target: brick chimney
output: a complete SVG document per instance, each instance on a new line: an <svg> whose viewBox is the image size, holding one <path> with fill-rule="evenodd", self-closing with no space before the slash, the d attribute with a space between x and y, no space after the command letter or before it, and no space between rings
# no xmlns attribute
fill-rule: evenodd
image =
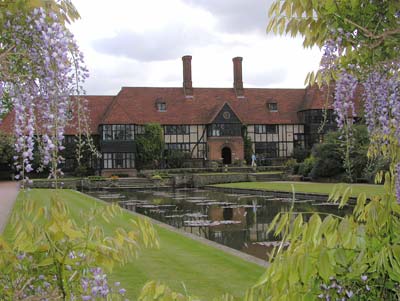
<svg viewBox="0 0 400 301"><path fill-rule="evenodd" d="M243 58L241 57L236 57L232 59L233 61L234 81L234 85L235 92L237 97L243 97L244 95L243 83L242 78L242 62Z"/></svg>
<svg viewBox="0 0 400 301"><path fill-rule="evenodd" d="M184 93L186 97L193 97L192 77L191 72L191 64L192 56L188 55L182 57L183 65L183 87Z"/></svg>

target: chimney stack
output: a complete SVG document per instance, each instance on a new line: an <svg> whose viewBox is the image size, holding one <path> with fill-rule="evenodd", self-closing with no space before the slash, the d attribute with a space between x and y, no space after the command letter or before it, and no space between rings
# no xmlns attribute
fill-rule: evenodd
<svg viewBox="0 0 400 301"><path fill-rule="evenodd" d="M192 56L188 55L182 57L183 65L183 87L184 93L186 97L193 97L192 77L191 72L191 64Z"/></svg>
<svg viewBox="0 0 400 301"><path fill-rule="evenodd" d="M243 58L241 57L236 57L231 60L233 60L234 78L234 85L235 92L237 97L243 97L244 95L243 85L242 76L242 62Z"/></svg>

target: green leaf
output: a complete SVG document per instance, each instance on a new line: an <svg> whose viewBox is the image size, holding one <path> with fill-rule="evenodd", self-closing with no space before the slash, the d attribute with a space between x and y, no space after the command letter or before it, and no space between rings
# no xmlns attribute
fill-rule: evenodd
<svg viewBox="0 0 400 301"><path fill-rule="evenodd" d="M352 191L352 190L351 186L348 186L345 190L342 196L341 203L340 201L339 208L343 208L346 204L349 198Z"/></svg>
<svg viewBox="0 0 400 301"><path fill-rule="evenodd" d="M274 234L276 235L274 236L278 236L282 231L287 224L289 216L289 214L288 213L284 213L278 223Z"/></svg>
<svg viewBox="0 0 400 301"><path fill-rule="evenodd" d="M320 252L318 268L319 275L320 275L322 279L324 279L327 284L328 282L330 277L334 275L334 271L332 263L331 264L330 259L327 251L325 249Z"/></svg>
<svg viewBox="0 0 400 301"><path fill-rule="evenodd" d="M37 265L38 267L42 267L52 265L53 263L53 258L49 257L47 257L38 264Z"/></svg>

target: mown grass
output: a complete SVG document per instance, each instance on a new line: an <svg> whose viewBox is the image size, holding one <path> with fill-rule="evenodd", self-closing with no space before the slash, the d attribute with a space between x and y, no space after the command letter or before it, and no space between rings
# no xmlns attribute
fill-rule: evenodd
<svg viewBox="0 0 400 301"><path fill-rule="evenodd" d="M167 284L175 290L184 293L185 289L189 294L199 296L203 300L210 300L227 292L237 297L242 296L247 288L254 284L265 270L261 267L194 240L188 238L155 225L158 233L160 244L160 249L143 249L140 253L139 258L124 266L115 268L110 276L113 281L120 281L122 286L127 289L129 300L136 300L136 297L145 283L150 280L159 280ZM79 225L80 221L79 212L88 209L93 206L104 206L104 203L86 195L70 190L58 190L58 197L69 203L71 216ZM33 189L28 192L28 197L43 206L48 206L51 198L55 194L55 190ZM125 210L121 217L111 224L104 223L104 220L100 218L95 221L98 223L102 223L105 231L111 233L116 227L124 227L133 216ZM21 210L23 199L22 193L20 193L13 211ZM8 224L4 232L6 237L10 237L11 228Z"/></svg>
<svg viewBox="0 0 400 301"><path fill-rule="evenodd" d="M212 186L221 187L234 188L251 189L271 191L278 191L291 192L293 184L295 192L304 193L309 193L324 194L328 195L331 193L335 186L344 188L350 186L352 190L351 196L356 197L362 192L366 193L367 197L371 197L375 195L381 195L384 193L384 189L383 185L361 184L353 184L341 183L337 184L331 183L300 182L299 182L279 181L273 181L269 182L242 182L238 183L218 184Z"/></svg>

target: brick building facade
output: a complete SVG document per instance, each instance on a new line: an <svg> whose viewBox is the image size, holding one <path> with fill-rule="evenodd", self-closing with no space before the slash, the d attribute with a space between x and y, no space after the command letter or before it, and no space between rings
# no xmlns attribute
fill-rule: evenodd
<svg viewBox="0 0 400 301"><path fill-rule="evenodd" d="M183 84L181 88L158 87L122 87L116 96L86 96L89 105L91 134L96 138L102 158L97 168L104 174L109 174L117 171L129 174L135 170L135 136L143 133L143 126L147 123L158 123L163 126L166 149L188 152L193 160L204 163L215 159L228 165L244 158L244 133L251 139L253 150L260 159L272 160L291 157L296 147L309 148L320 139L321 133L335 128L334 118L330 105L333 96L315 87L295 89L244 88L242 77L242 57L233 58L233 88L197 88L192 86L191 56L183 56ZM3 131L11 131L13 124L13 117L10 113L0 127ZM66 132L66 142L74 133L74 126L69 126ZM323 131L318 130L324 120L325 127Z"/></svg>

